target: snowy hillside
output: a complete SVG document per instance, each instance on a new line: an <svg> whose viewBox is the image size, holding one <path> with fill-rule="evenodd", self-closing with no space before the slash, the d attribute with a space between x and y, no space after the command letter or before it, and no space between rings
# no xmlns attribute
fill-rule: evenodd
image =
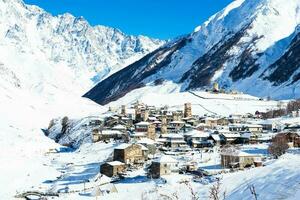
<svg viewBox="0 0 300 200"><path fill-rule="evenodd" d="M202 89L217 81L221 87L228 89L234 89L257 96L265 97L269 96L279 99L300 98L300 91L296 89L299 83L299 70L300 62L297 56L300 48L299 41L298 26L300 22L300 0L290 0L288 4L283 0L236 0L196 29L193 33L174 40L157 50L100 83L86 94L85 96L101 104L106 104L119 98L131 91L149 85L159 85L166 81L170 81L176 84L181 91Z"/></svg>
<svg viewBox="0 0 300 200"><path fill-rule="evenodd" d="M206 114L211 115L217 115L227 117L231 114L235 113L240 114L252 113L253 114L257 111L264 111L277 108L278 102L276 101L266 101L260 100L256 97L244 94L215 94L207 92L182 92L173 84L169 83L165 83L163 87L157 86L147 86L133 91L129 93L122 98L116 101L111 102L106 106L110 106L117 109L121 105L127 105L132 104L138 101L142 102L148 105L152 105L158 107L167 105L171 110L182 110L184 103L189 102L193 105L193 113L201 116Z"/></svg>

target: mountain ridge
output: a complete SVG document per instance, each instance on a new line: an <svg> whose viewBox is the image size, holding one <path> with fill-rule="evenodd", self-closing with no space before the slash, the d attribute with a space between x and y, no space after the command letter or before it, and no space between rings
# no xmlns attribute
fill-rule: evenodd
<svg viewBox="0 0 300 200"><path fill-rule="evenodd" d="M221 87L230 90L238 90L256 96L265 97L269 96L276 99L287 99L300 97L300 93L295 90L298 84L297 71L300 66L300 62L295 56L284 64L290 69L289 77L279 85L274 84L277 80L267 78L262 74L267 74L274 70L270 66L278 60L280 60L285 53L289 49L292 42L297 45L297 39L293 42L297 32L297 28L300 23L300 0L292 0L287 4L282 0L236 0L221 11L210 18L204 23L196 28L194 32L184 37L189 42L184 46L172 51L171 55L166 54L166 57L157 59L155 55L147 60L143 59L139 60L140 66L135 66L142 74L141 69L145 70L149 67L149 63L157 63L150 68L159 68L158 72L145 77L137 82L135 78L128 78L118 85L111 85L109 89L102 90L103 82L101 82L83 96L103 105L123 96L131 92L134 85L157 85L154 83L172 82L180 91L195 90L201 90L211 86L213 82L218 82ZM177 43L173 41L161 48L161 51L168 52ZM281 72L287 70L279 70L275 77L284 76ZM290 84L292 78L297 81ZM119 71L114 77L123 72ZM133 68L132 64L126 68ZM122 85L126 85L126 92ZM170 58L169 62L164 62ZM176 41L180 42L181 38Z"/></svg>
<svg viewBox="0 0 300 200"><path fill-rule="evenodd" d="M106 77L154 50L166 42L144 36L133 36L124 34L118 29L100 25L92 26L82 17L75 17L68 13L55 16L34 5L26 5L22 0L14 0L12 1L0 0L0 50L3 54L0 60L6 68L8 68L19 78L21 86L31 89L38 87L49 93L48 87L65 90L69 87L68 92L76 91L75 93L80 97L83 92L91 88L92 86ZM62 78L60 74L65 77L66 81L62 85L56 80ZM36 67L32 67L33 63L42 63L43 66ZM26 64L31 62L31 67ZM11 52L5 52L7 50Z"/></svg>

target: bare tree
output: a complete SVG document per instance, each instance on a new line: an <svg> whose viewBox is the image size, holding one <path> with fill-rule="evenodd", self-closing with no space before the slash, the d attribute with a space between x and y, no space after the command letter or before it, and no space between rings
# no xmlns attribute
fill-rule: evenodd
<svg viewBox="0 0 300 200"><path fill-rule="evenodd" d="M285 137L285 133L280 133L282 134L277 134L276 137L273 138L272 143L269 147L268 149L269 153L273 155L276 159L277 158L285 153L286 153L287 149L289 148L287 138Z"/></svg>
<svg viewBox="0 0 300 200"><path fill-rule="evenodd" d="M224 191L222 194L221 189L221 181L219 178L215 184L211 186L209 193L209 198L212 200L225 200L226 196L226 192Z"/></svg>
<svg viewBox="0 0 300 200"><path fill-rule="evenodd" d="M55 125L55 121L56 120L52 119L49 124L48 126L48 130L49 130Z"/></svg>
<svg viewBox="0 0 300 200"><path fill-rule="evenodd" d="M187 181L185 182L184 183L189 190L191 195L191 200L199 200L200 198L199 197L191 185L190 182Z"/></svg>
<svg viewBox="0 0 300 200"><path fill-rule="evenodd" d="M61 123L62 127L62 131L61 131L63 134L67 132L66 131L68 127L69 118L66 116L64 118L63 116Z"/></svg>
<svg viewBox="0 0 300 200"><path fill-rule="evenodd" d="M250 185L252 186L249 186L249 189L254 199L254 200L258 200L256 191L254 185Z"/></svg>

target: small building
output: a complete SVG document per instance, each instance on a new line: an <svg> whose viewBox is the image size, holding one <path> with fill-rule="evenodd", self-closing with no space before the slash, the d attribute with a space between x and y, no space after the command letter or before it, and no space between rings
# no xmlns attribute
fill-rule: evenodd
<svg viewBox="0 0 300 200"><path fill-rule="evenodd" d="M249 131L253 133L262 133L263 130L263 126L258 124L246 124L244 125L245 129L244 131Z"/></svg>
<svg viewBox="0 0 300 200"><path fill-rule="evenodd" d="M223 118L218 118L217 121L217 125L222 126L226 126L230 123L229 122L228 118L222 117Z"/></svg>
<svg viewBox="0 0 300 200"><path fill-rule="evenodd" d="M241 114L234 114L230 115L228 119L230 123L234 124L237 123L241 123L243 121L242 116Z"/></svg>
<svg viewBox="0 0 300 200"><path fill-rule="evenodd" d="M168 131L171 133L176 133L183 132L184 126L185 126L185 122L183 121L171 121L169 124Z"/></svg>
<svg viewBox="0 0 300 200"><path fill-rule="evenodd" d="M148 150L148 155L154 155L156 152L156 143L155 141L148 138L144 138L138 141L137 142L137 143L142 145L146 147Z"/></svg>
<svg viewBox="0 0 300 200"><path fill-rule="evenodd" d="M218 119L217 118L207 117L201 121L203 122L201 123L205 123L207 127L212 128L214 128L218 126Z"/></svg>
<svg viewBox="0 0 300 200"><path fill-rule="evenodd" d="M183 147L187 145L186 141L185 141L183 136L179 134L165 134L161 136L162 137L158 139L158 142L163 143L163 144L165 147L176 148Z"/></svg>
<svg viewBox="0 0 300 200"><path fill-rule="evenodd" d="M266 131L273 131L278 128L277 127L277 126L275 121L268 120L264 120L257 123L260 125L261 125L263 130Z"/></svg>
<svg viewBox="0 0 300 200"><path fill-rule="evenodd" d="M143 138L147 138L147 132L135 132L135 131L131 133L130 134L131 139L133 139L133 141L137 141L143 139Z"/></svg>
<svg viewBox="0 0 300 200"><path fill-rule="evenodd" d="M242 169L247 167L256 166L261 166L261 161L262 163L261 157L260 155L252 154L247 153L236 149L233 148L235 147L231 147L229 148L223 149L220 154L221 156L221 166L225 168L238 168Z"/></svg>
<svg viewBox="0 0 300 200"><path fill-rule="evenodd" d="M119 124L115 125L112 129L113 130L124 132L126 132L127 129L126 126Z"/></svg>
<svg viewBox="0 0 300 200"><path fill-rule="evenodd" d="M162 176L163 175L169 175L171 174L179 171L178 165L178 161L168 155L164 155L152 161L149 172L150 177L154 178L158 178Z"/></svg>
<svg viewBox="0 0 300 200"><path fill-rule="evenodd" d="M114 149L114 153L113 158L114 161L118 161L122 162L126 164L141 164L145 162L146 159L147 161L147 153L148 149L144 146L139 144L131 144L123 143Z"/></svg>
<svg viewBox="0 0 300 200"><path fill-rule="evenodd" d="M127 133L122 132L117 130L104 130L94 129L92 134L92 138L93 142L106 141L115 140L119 140L128 141L128 137Z"/></svg>
<svg viewBox="0 0 300 200"><path fill-rule="evenodd" d="M156 136L156 126L153 124L148 122L142 121L144 122L140 122L136 124L135 125L135 132L139 132L146 133L146 136L150 139L155 140Z"/></svg>
<svg viewBox="0 0 300 200"><path fill-rule="evenodd" d="M177 110L177 111L172 112L172 120L175 121L181 121L181 120L183 117L183 112L181 110Z"/></svg>
<svg viewBox="0 0 300 200"><path fill-rule="evenodd" d="M190 132L194 133L193 134L189 136L186 137L186 140L188 144L195 148L211 147L212 145L211 141L208 140L208 139L210 135L208 132L201 131L195 130Z"/></svg>
<svg viewBox="0 0 300 200"><path fill-rule="evenodd" d="M226 144L231 144L235 143L235 142L239 137L240 139L240 134L238 133L221 133L221 138L222 136Z"/></svg>
<svg viewBox="0 0 300 200"><path fill-rule="evenodd" d="M124 172L125 170L125 164L119 161L113 161L111 162L107 162L101 165L100 168L100 173L105 175L109 177L117 176L118 175Z"/></svg>

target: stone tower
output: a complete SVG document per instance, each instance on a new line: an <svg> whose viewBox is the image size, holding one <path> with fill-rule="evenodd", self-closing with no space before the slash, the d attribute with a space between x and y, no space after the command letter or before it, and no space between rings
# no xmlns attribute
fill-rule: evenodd
<svg viewBox="0 0 300 200"><path fill-rule="evenodd" d="M150 139L155 140L156 136L156 131L155 130L156 126L154 124L150 124L148 127L147 133L147 137Z"/></svg>
<svg viewBox="0 0 300 200"><path fill-rule="evenodd" d="M192 108L191 103L185 103L184 106L184 115L185 119L187 117L192 117Z"/></svg>
<svg viewBox="0 0 300 200"><path fill-rule="evenodd" d="M125 117L126 113L126 105L122 105L121 108L121 115L124 115Z"/></svg>
<svg viewBox="0 0 300 200"><path fill-rule="evenodd" d="M219 92L219 84L216 82L214 82L213 85L213 92Z"/></svg>
<svg viewBox="0 0 300 200"><path fill-rule="evenodd" d="M149 111L147 108L142 114L142 120L144 121L148 121L149 117Z"/></svg>
<svg viewBox="0 0 300 200"><path fill-rule="evenodd" d="M167 117L164 115L163 114L161 121L162 122L161 125L161 134L167 134Z"/></svg>

